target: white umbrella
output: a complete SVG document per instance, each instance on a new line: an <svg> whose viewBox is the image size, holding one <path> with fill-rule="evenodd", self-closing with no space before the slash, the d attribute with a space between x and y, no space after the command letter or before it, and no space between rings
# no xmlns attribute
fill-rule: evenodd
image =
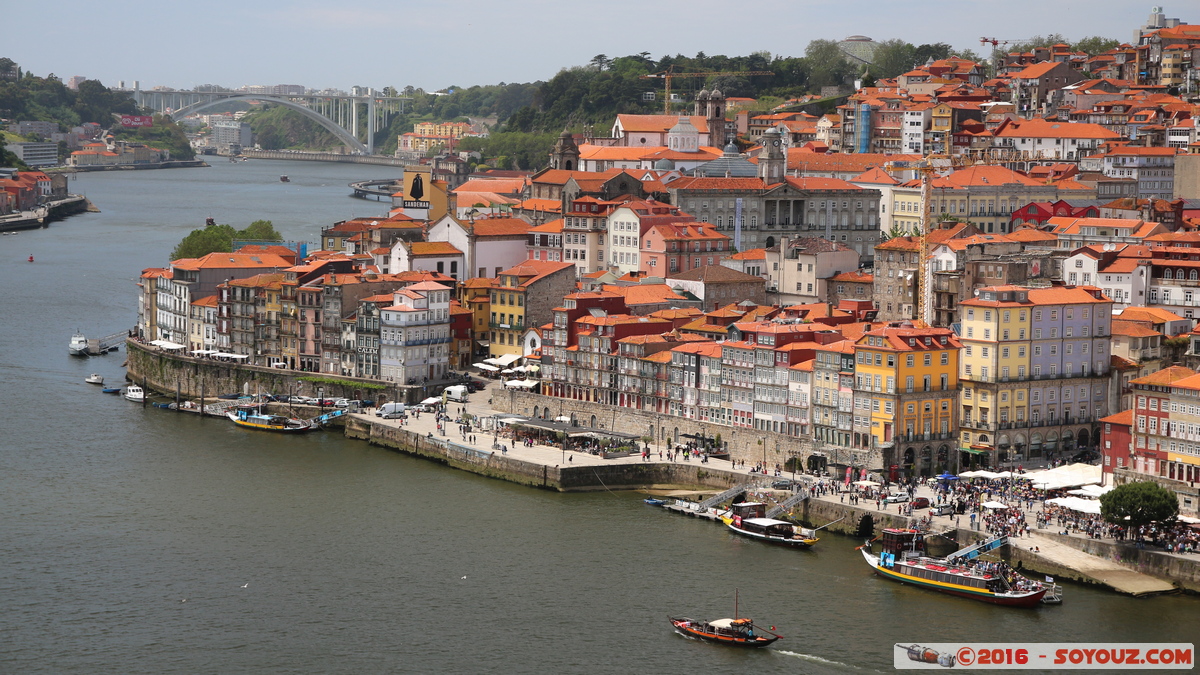
<svg viewBox="0 0 1200 675"><path fill-rule="evenodd" d="M860 480L852 482L854 485L866 487L879 487L881 484L877 482L869 480Z"/></svg>
<svg viewBox="0 0 1200 675"><path fill-rule="evenodd" d="M993 501L987 501L982 504L983 507L989 509L1008 509L1007 505L999 502Z"/></svg>
<svg viewBox="0 0 1200 675"><path fill-rule="evenodd" d="M424 405L436 404L441 402L441 397L429 397L420 403Z"/></svg>

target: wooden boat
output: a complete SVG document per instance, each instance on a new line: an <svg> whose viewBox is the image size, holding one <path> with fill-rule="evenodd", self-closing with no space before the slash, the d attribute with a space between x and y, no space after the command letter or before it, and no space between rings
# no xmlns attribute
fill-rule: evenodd
<svg viewBox="0 0 1200 675"><path fill-rule="evenodd" d="M140 403L145 400L145 393L143 389L136 385L130 385L125 388L125 390L123 394L124 398L130 401Z"/></svg>
<svg viewBox="0 0 1200 675"><path fill-rule="evenodd" d="M240 408L233 411L227 412L227 416L238 426L262 430L290 433L303 433L319 427L310 421L297 419L279 415L264 414L260 410Z"/></svg>
<svg viewBox="0 0 1200 675"><path fill-rule="evenodd" d="M976 559L983 553L1007 544L1007 537L994 537L956 552L945 558L930 557L925 554L924 534L915 530L890 528L883 531L880 553L873 553L869 542L861 550L866 561L877 574L885 578L940 592L999 605L1030 608L1042 603L1056 604L1061 602L1061 589L1055 584L1035 581L1018 574L1003 562L983 562Z"/></svg>
<svg viewBox="0 0 1200 675"><path fill-rule="evenodd" d="M770 543L807 549L819 541L814 530L801 527L789 522L765 517L766 504L759 502L746 502L732 506L728 515L722 516L722 520L732 531L747 537Z"/></svg>
<svg viewBox="0 0 1200 675"><path fill-rule="evenodd" d="M103 385L104 381L104 377L97 373L93 373L88 375L85 379L85 383L100 385Z"/></svg>
<svg viewBox="0 0 1200 675"><path fill-rule="evenodd" d="M774 626L767 630L755 626L751 619L737 617L737 594L735 590L735 607L734 618L726 618L709 621L700 621L685 617L668 617L675 630L682 635L708 642L733 646L754 648L767 646L784 637L773 632Z"/></svg>

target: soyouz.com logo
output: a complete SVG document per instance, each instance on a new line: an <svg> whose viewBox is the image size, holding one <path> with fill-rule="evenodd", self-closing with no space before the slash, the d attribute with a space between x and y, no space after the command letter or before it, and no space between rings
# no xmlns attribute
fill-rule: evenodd
<svg viewBox="0 0 1200 675"><path fill-rule="evenodd" d="M1194 645L1189 643L1014 643L992 644L949 643L908 644L897 643L894 647L894 668L899 669L1001 669L1056 670L1086 669L1125 670L1144 669L1167 670L1191 670L1194 666Z"/></svg>

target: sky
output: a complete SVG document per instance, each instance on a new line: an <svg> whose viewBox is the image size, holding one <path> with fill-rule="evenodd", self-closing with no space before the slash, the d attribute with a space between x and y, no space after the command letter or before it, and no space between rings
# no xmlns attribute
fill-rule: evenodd
<svg viewBox="0 0 1200 675"><path fill-rule="evenodd" d="M980 36L1017 41L1041 34L1059 33L1073 41L1093 34L1129 42L1134 29L1146 23L1152 4L1123 0L926 0L916 3L893 0L789 0L743 4L714 0L614 0L589 4L544 0L457 0L452 3L405 0L338 7L336 2L265 0L138 3L117 11L100 11L106 5L76 0L54 2L53 42L43 30L21 30L17 27L45 25L47 9L39 2L6 3L0 52L36 75L56 74L64 80L79 74L113 87L123 79L128 86L190 88L207 82L233 88L249 84L298 84L313 88L412 86L432 91L447 87L547 80L562 68L586 64L599 53L614 57L648 51L654 59L669 54L747 55L757 51L799 57L810 40L865 35L879 41L897 38L916 44L942 42L981 54ZM1165 15L1200 23L1200 7L1191 0L1165 3Z"/></svg>

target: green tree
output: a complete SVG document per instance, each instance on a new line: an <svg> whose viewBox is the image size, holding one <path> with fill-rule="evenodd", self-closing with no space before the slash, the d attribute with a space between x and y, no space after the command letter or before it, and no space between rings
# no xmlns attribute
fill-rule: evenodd
<svg viewBox="0 0 1200 675"><path fill-rule="evenodd" d="M247 228L236 232L234 238L239 240L258 241L283 241L282 235L273 227L272 221L260 219L252 222Z"/></svg>
<svg viewBox="0 0 1200 675"><path fill-rule="evenodd" d="M1167 523L1173 521L1178 514L1179 508L1178 500L1175 494L1153 482L1146 481L1122 484L1100 497L1101 515L1108 523L1134 528L1157 523Z"/></svg>
<svg viewBox="0 0 1200 675"><path fill-rule="evenodd" d="M949 58L953 53L953 47L947 43L940 42L932 44L923 44L914 48L913 55L913 62L918 65L924 65L929 59L938 60Z"/></svg>
<svg viewBox="0 0 1200 675"><path fill-rule="evenodd" d="M877 77L892 78L913 69L914 65L917 65L916 48L903 40L893 39L881 42L877 48L872 59L871 67Z"/></svg>
<svg viewBox="0 0 1200 675"><path fill-rule="evenodd" d="M851 66L834 40L812 40L806 47L804 59L808 62L810 85L815 88L826 86L845 84L851 72Z"/></svg>
<svg viewBox="0 0 1200 675"><path fill-rule="evenodd" d="M1072 46L1072 50L1085 52L1088 54L1094 56L1118 47L1120 44L1119 40L1098 36L1090 36L1084 38Z"/></svg>
<svg viewBox="0 0 1200 675"><path fill-rule="evenodd" d="M232 226L225 224L215 224L191 231L176 247L171 254L171 260L177 260L183 258L198 258L213 252L227 252L232 250L232 241L237 232Z"/></svg>

